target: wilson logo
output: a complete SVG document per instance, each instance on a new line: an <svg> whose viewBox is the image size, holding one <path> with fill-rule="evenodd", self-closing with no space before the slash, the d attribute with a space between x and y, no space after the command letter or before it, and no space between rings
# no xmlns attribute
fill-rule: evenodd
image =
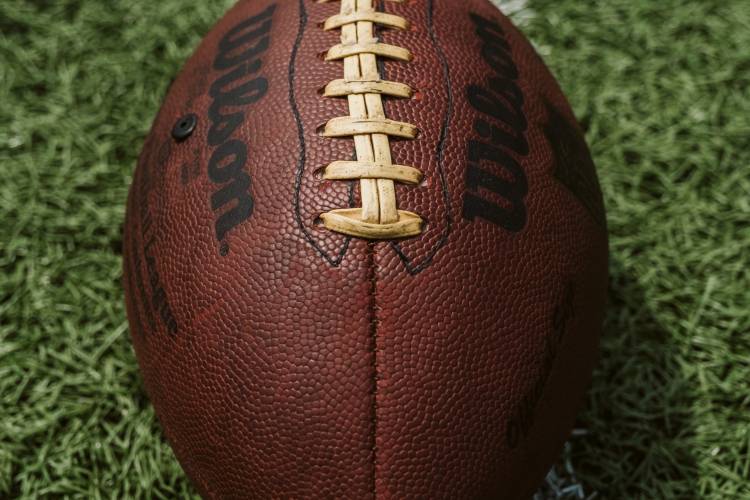
<svg viewBox="0 0 750 500"><path fill-rule="evenodd" d="M219 43L219 51L213 63L213 69L224 72L213 81L209 93L212 100L208 114L211 125L208 135L209 146L215 148L208 164L208 177L218 187L211 197L211 209L219 215L215 223L216 238L222 242L230 231L250 218L253 212L254 203L251 192L251 177L245 170L248 157L248 147L242 140L232 137L234 133L246 120L245 108L257 102L267 94L268 80L258 74L263 64L260 57L268 48L273 13L277 7L274 3L257 16L244 20L229 30Z"/></svg>
<svg viewBox="0 0 750 500"><path fill-rule="evenodd" d="M528 124L523 112L524 96L518 84L519 72L512 58L511 49L499 24L475 14L470 14L477 34L483 43L481 56L494 72L485 86L471 85L467 88L467 98L472 107L482 115L474 121L474 130L479 137L468 142L468 165L466 175L466 193L463 206L463 217L470 221L479 217L512 232L522 231L527 222L527 211L525 198L528 193L528 179L518 160L529 154L529 146L526 136Z"/></svg>

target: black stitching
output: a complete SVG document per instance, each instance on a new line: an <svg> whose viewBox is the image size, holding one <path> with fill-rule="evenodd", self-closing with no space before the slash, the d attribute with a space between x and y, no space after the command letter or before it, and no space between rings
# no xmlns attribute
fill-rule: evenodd
<svg viewBox="0 0 750 500"><path fill-rule="evenodd" d="M300 198L301 184L307 161L304 128L297 103L294 82L296 74L296 67L297 55L303 39L308 22L308 15L303 0L299 0L300 19L298 32L292 52L289 67L289 98L292 110L298 130L298 138L300 145L300 154L298 159L294 193L294 209L296 221L305 238L322 257L333 267L339 267L347 252L352 238L347 237L341 250L337 256L331 257L315 240L305 226L301 216ZM352 186L348 197L353 198Z"/></svg>
<svg viewBox="0 0 750 500"><path fill-rule="evenodd" d="M434 0L428 0L427 5L428 13L428 31L433 45L440 58L448 100L448 104L441 132L436 155L442 192L446 209L446 225L440 239L435 247L420 264L414 265L413 261L405 254L399 243L390 243L393 249L401 259L408 272L413 275L419 274L429 266L439 251L445 246L452 231L453 219L450 202L450 194L444 170L445 149L454 107L454 98L449 66L445 52L439 43L434 28Z"/></svg>

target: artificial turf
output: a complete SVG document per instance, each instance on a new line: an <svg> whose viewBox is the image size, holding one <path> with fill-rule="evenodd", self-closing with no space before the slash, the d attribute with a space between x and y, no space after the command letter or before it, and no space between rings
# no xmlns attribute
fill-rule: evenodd
<svg viewBox="0 0 750 500"><path fill-rule="evenodd" d="M586 130L599 170L608 208L611 237L611 297L600 364L586 409L557 471L568 498L750 499L750 30L750 5L744 0L514 0L517 19L560 80ZM141 144L172 76L232 0L187 3L181 0L3 0L0 4L0 366L0 498L125 498L129 497L182 498L194 494L162 436L142 387L128 338L121 284L121 230L127 189Z"/></svg>

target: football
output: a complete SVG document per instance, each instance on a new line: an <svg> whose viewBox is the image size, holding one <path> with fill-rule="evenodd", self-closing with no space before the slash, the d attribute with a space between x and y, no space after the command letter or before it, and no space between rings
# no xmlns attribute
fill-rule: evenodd
<svg viewBox="0 0 750 500"><path fill-rule="evenodd" d="M124 282L132 339L147 391L171 447L198 491L206 498L482 498L529 499L557 459L583 401L597 357L607 289L608 244L605 213L596 171L580 128L560 88L529 42L488 0L242 0L213 28L171 85L142 151L129 195L124 240Z"/></svg>

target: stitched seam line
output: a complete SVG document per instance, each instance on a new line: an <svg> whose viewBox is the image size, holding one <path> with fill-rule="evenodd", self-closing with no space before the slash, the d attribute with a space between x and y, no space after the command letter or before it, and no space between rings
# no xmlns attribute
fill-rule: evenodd
<svg viewBox="0 0 750 500"><path fill-rule="evenodd" d="M451 74L446 54L438 39L434 24L434 0L427 0L428 33L431 41L439 57L442 70L447 99L447 109L441 129L440 138L436 153L437 168L446 212L444 223L445 227L439 241L422 261L418 263L409 258L398 242L391 242L391 246L403 263L408 272L413 275L417 275L429 267L440 250L445 246L452 231L453 221L450 193L444 167L447 141L450 130L450 126L454 111L454 97Z"/></svg>
<svg viewBox="0 0 750 500"><path fill-rule="evenodd" d="M308 14L304 4L305 0L299 0L299 24L297 36L291 54L288 74L289 94L290 105L297 128L300 153L297 161L294 191L294 214L297 225L306 240L331 266L336 267L340 266L347 252L350 245L351 238L347 238L337 254L332 255L317 242L305 224L302 217L301 196L302 181L306 169L307 157L307 151L304 126L297 101L295 84L297 56L308 24ZM350 185L349 193L350 203L353 207L353 190Z"/></svg>
<svg viewBox="0 0 750 500"><path fill-rule="evenodd" d="M378 352L378 325L379 321L377 307L377 268L375 262L375 243L368 243L368 260L370 289L369 296L369 305L370 333L372 349L372 373L372 412L371 416L372 424L371 438L372 468L372 482L371 487L374 500L378 498L377 485L378 453L377 441L378 429L378 394L380 375L379 377Z"/></svg>

